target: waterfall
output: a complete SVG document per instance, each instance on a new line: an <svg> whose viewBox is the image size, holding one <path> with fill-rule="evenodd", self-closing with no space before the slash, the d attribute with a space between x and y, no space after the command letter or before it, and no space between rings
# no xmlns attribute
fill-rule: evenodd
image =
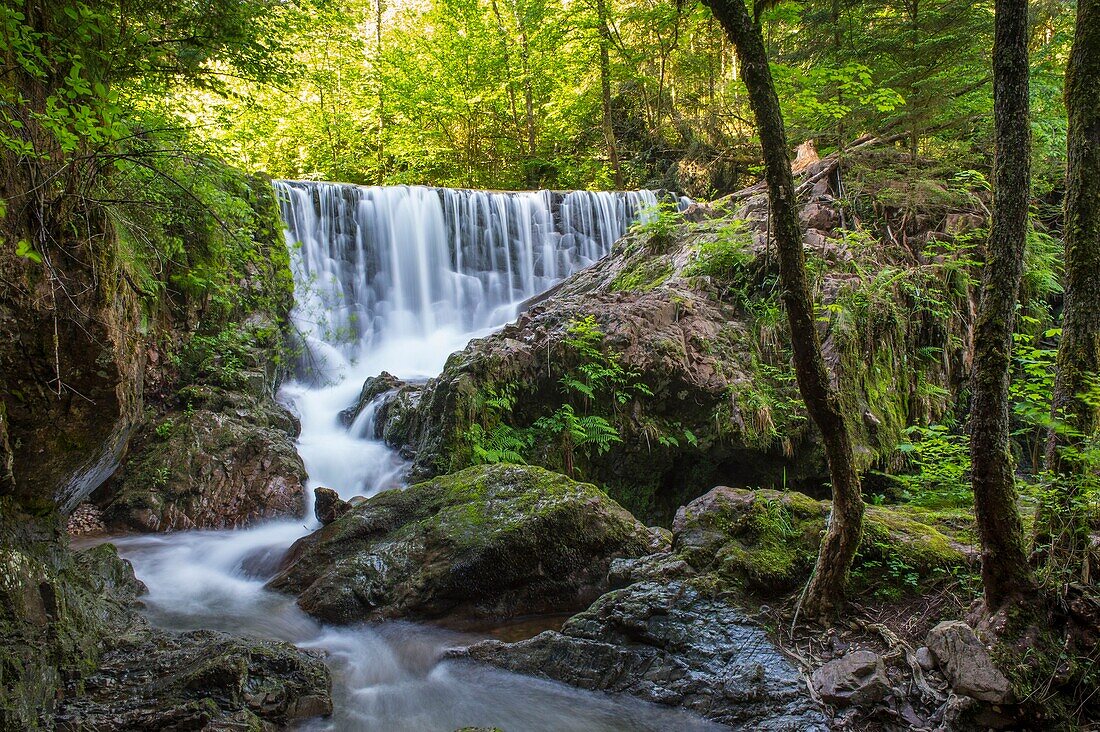
<svg viewBox="0 0 1100 732"><path fill-rule="evenodd" d="M514 316L516 305L603 255L655 198L652 193L495 193L415 187L370 188L339 184L276 181L296 285L295 323L305 337L312 363L326 378L298 378L284 384L279 395L299 417L301 429L297 445L309 475L307 502L312 505L312 488L324 484L346 498L404 486L405 460L379 440L365 438L375 411L369 406L348 429L337 415L357 399L364 379L385 369L402 376L435 375L448 355L474 335L498 327ZM396 622L330 628L306 616L291 598L264 588L288 546L319 526L309 511L306 517L272 522L248 529L118 537L116 544L148 588L145 612L156 625L181 630L208 628L283 640L323 652L333 674L334 714L330 719L309 721L300 728L327 732L372 729L412 732L480 726L539 732L614 732L625 729L654 732L669 729L711 731L716 727L684 713L447 659L445 649L472 639L436 628Z"/></svg>
<svg viewBox="0 0 1100 732"><path fill-rule="evenodd" d="M292 251L297 289L296 325L306 338L314 368L332 378L341 367L366 359L378 370L384 368L404 376L432 376L441 369L444 358L472 336L504 324L515 315L517 305L610 252L612 244L658 200L653 192L497 192L406 186L375 187L300 181L274 182Z"/></svg>

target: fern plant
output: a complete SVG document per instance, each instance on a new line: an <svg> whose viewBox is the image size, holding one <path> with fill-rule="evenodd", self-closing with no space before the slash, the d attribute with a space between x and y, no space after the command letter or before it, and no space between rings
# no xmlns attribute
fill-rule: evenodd
<svg viewBox="0 0 1100 732"><path fill-rule="evenodd" d="M560 441L565 473L572 478L576 474L574 450L581 449L588 457L594 451L597 456L607 452L613 443L622 443L620 432L603 417L596 415L578 415L569 403L561 405L553 414L538 419L533 425L536 430L555 436Z"/></svg>

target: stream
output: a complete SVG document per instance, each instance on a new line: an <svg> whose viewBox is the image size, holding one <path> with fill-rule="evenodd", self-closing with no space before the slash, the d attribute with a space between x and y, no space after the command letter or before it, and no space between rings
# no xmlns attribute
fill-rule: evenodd
<svg viewBox="0 0 1100 732"><path fill-rule="evenodd" d="M297 289L293 323L305 342L295 376L281 387L279 398L302 422L297 446L309 475L306 518L229 531L202 531L119 537L113 541L147 586L146 613L153 625L180 630L208 628L256 637L281 639L323 653L333 676L334 715L302 725L307 730L451 731L464 726L498 727L506 732L609 732L615 730L712 730L720 728L686 713L629 698L589 692L464 661L441 659L445 649L481 638L422 624L394 622L337 627L321 624L300 611L291 597L264 589L290 544L319 527L313 516L313 487L329 486L346 499L403 486L407 464L394 450L372 437L371 408L346 428L338 413L355 403L365 379L386 371L404 379L426 379L440 372L448 355L515 318L519 304L609 252L611 245L656 199L652 193L507 193L409 187L365 187L326 183L276 181Z"/></svg>

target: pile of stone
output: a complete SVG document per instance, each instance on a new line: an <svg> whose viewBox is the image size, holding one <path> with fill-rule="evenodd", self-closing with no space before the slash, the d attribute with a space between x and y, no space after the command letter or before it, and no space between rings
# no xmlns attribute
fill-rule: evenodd
<svg viewBox="0 0 1100 732"><path fill-rule="evenodd" d="M69 517L67 524L67 532L73 536L85 536L101 534L106 532L101 510L93 504L85 502L78 505Z"/></svg>

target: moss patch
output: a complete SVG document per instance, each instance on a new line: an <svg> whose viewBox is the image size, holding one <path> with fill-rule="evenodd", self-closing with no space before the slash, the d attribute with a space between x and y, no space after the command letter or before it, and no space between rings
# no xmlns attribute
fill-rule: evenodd
<svg viewBox="0 0 1100 732"><path fill-rule="evenodd" d="M618 274L611 284L610 289L615 292L647 292L656 288L665 283L672 275L674 271L673 263L666 257L658 256L650 258L644 258Z"/></svg>
<svg viewBox="0 0 1100 732"><path fill-rule="evenodd" d="M825 529L829 505L796 492L723 488L715 489L681 509L674 525L674 550L705 577L705 581L715 587L739 588L763 595L787 592L805 582L814 565L820 539ZM870 506L867 511L860 553L852 572L853 591L881 591L899 595L950 574L971 572L975 555L966 542L972 520L962 514L924 511L906 506ZM958 528L967 521L967 530Z"/></svg>

